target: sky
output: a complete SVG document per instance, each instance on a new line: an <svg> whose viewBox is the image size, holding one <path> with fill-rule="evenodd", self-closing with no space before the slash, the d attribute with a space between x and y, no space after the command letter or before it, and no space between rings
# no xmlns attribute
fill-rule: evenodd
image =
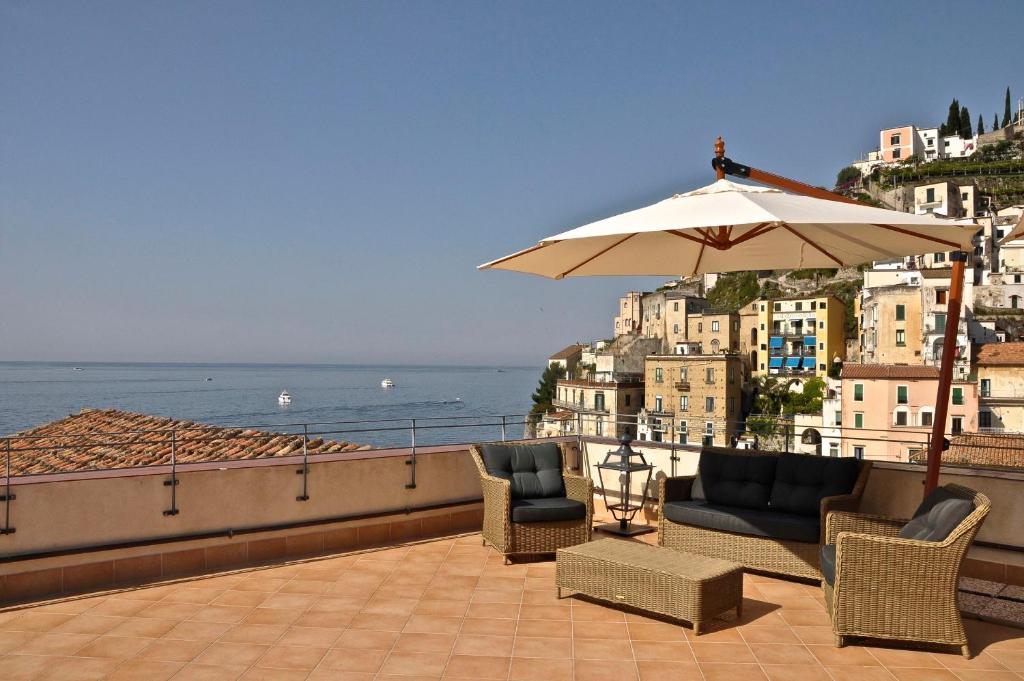
<svg viewBox="0 0 1024 681"><path fill-rule="evenodd" d="M831 186L839 169L877 146L879 129L903 124L936 125L955 96L990 127L993 112L1002 114L1004 89L1024 95L1019 49L1024 6L1021 2L890 3L462 2L60 2L0 0L0 360L267 362L534 365L569 343L610 336L618 297L626 290L655 288L662 280L645 278L546 279L474 268L561 231L710 183L714 138L722 134L732 159L814 184Z"/></svg>

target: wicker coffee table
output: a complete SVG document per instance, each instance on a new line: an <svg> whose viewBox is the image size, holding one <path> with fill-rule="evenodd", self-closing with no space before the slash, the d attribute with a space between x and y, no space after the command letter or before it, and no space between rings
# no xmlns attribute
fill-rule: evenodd
<svg viewBox="0 0 1024 681"><path fill-rule="evenodd" d="M742 567L728 561L617 539L605 539L558 550L556 561L556 582L560 599L565 588L600 600L627 605L643 610L691 622L696 635L700 634L703 622L734 608L738 617L742 610Z"/></svg>

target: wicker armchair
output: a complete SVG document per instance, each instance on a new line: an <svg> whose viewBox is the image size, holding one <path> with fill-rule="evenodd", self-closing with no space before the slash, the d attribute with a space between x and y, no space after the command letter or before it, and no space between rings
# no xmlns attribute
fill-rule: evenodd
<svg viewBox="0 0 1024 681"><path fill-rule="evenodd" d="M484 503L484 516L482 534L484 545L490 544L508 559L513 555L554 553L557 549L576 545L590 541L592 530L593 508L593 482L588 478L570 474L565 471L566 449L563 443L547 443L557 447L565 499L582 503L586 508L584 517L571 520L513 522L514 495L511 480L488 472L481 444L471 446L470 452L480 474ZM493 443L487 447L512 447L537 444L528 442Z"/></svg>
<svg viewBox="0 0 1024 681"><path fill-rule="evenodd" d="M822 582L826 606L830 615L837 647L843 647L847 636L913 641L958 646L964 657L971 657L957 602L958 579L963 559L990 508L990 501L985 495L950 483L942 488L955 497L971 501L974 509L941 541L923 541L896 537L907 520L842 512L829 513L826 525L826 543L835 546L834 580L832 585Z"/></svg>

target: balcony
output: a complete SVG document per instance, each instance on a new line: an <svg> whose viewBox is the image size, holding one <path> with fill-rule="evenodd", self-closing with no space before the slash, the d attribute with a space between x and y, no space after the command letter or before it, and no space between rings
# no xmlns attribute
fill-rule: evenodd
<svg viewBox="0 0 1024 681"><path fill-rule="evenodd" d="M676 381L673 385L676 390L682 392L689 392L691 389L690 383L687 379L687 381Z"/></svg>

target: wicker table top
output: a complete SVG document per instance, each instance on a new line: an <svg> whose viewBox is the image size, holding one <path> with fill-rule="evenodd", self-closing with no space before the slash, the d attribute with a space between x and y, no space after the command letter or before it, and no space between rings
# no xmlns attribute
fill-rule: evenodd
<svg viewBox="0 0 1024 681"><path fill-rule="evenodd" d="M728 561L641 543L608 538L557 550L582 556L628 564L646 569L697 581L710 579L742 569L740 565Z"/></svg>

